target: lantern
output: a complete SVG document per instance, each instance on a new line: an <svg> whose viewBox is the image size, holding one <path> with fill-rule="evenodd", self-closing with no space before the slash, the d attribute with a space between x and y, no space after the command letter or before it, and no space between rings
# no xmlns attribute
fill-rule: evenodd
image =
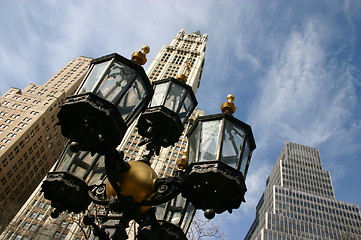
<svg viewBox="0 0 361 240"><path fill-rule="evenodd" d="M89 189L88 185L93 185L105 177L105 170L104 157L96 153L93 157L90 152L83 151L79 151L75 153L71 151L71 143L63 152L53 169L48 174L42 185L42 190L46 199L51 200L51 204L55 209L54 213L51 215L56 218L58 214L63 211L78 213L85 211L90 203L91 200L88 194Z"/></svg>
<svg viewBox="0 0 361 240"><path fill-rule="evenodd" d="M245 179L253 150L256 148L251 127L247 124L235 118L231 115L227 113L218 114L200 117L188 134L189 143L188 146L188 162L189 166L186 171L182 194L198 209L207 210L207 215L212 216L211 212L221 213L227 210L231 211L239 207L244 198L244 194L247 190L245 184Z"/></svg>
<svg viewBox="0 0 361 240"><path fill-rule="evenodd" d="M138 123L138 130L139 134L151 140L154 145L160 148L160 146L167 147L177 142L181 134L184 129L183 125L197 105L197 101L191 87L185 83L175 78L169 78L154 82L154 94L150 106L140 117Z"/></svg>
<svg viewBox="0 0 361 240"><path fill-rule="evenodd" d="M94 59L91 63L90 69L85 79L79 87L78 94L68 97L62 106L58 116L61 127L62 134L70 140L79 144L78 148L82 150L97 152L102 154L119 145L128 127L138 116L149 103L153 91L148 78L141 66L115 53L100 58Z"/></svg>

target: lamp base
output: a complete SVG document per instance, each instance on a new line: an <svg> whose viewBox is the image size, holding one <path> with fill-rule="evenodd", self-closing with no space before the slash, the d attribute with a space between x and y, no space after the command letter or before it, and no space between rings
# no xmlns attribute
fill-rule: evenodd
<svg viewBox="0 0 361 240"><path fill-rule="evenodd" d="M161 147L168 147L172 145L178 141L184 129L184 128L178 115L164 106L158 106L156 107L148 108L140 117L138 121L138 133L142 136L149 139L148 144L152 148L157 152Z"/></svg>
<svg viewBox="0 0 361 240"><path fill-rule="evenodd" d="M51 206L56 209L55 213L59 213L63 211L67 211L77 213L84 212L88 207L90 203L90 199L88 193L88 187L86 183L80 179L66 172L49 172L41 187L45 198L51 201ZM56 216L56 214L53 215Z"/></svg>
<svg viewBox="0 0 361 240"><path fill-rule="evenodd" d="M102 154L106 153L109 149L113 149L117 147L121 141L127 129L125 122L114 105L92 93L85 93L68 97L58 113L59 124L61 128L62 135L68 138L73 142L77 142L83 151L87 151L96 152Z"/></svg>
<svg viewBox="0 0 361 240"><path fill-rule="evenodd" d="M186 170L183 183L182 196L188 199L192 203L195 208L205 210L212 209L219 214L227 210L230 212L234 209L239 208L241 202L245 202L244 195L247 190L242 173L223 163L218 161L211 161L205 162L192 163Z"/></svg>

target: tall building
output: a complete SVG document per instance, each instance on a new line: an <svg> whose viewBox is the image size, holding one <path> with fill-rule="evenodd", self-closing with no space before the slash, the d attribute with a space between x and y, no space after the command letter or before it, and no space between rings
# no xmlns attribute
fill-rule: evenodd
<svg viewBox="0 0 361 240"><path fill-rule="evenodd" d="M49 217L52 210L48 201L43 198L39 185L0 237L6 239L89 239L90 233L90 229L82 225L80 219L80 215L68 214L64 213L55 219ZM206 44L208 36L205 33L202 37L199 32L187 34L181 29L169 45L165 45L156 56L146 72L150 80L153 81L170 77L175 77L182 73L188 76L187 84L191 86L195 93L199 86L203 69ZM159 177L170 176L177 167L177 160L181 158L187 145L187 139L184 133L173 147L162 149L159 155L151 160L152 166L156 171ZM123 140L118 149L124 151L126 160L131 161L139 159L142 155L144 147L139 147L142 138L137 134L136 122L129 128ZM201 110L195 110L193 117L204 114ZM100 161L101 157L96 154L93 159L95 161ZM192 121L188 121L185 127L186 131L191 124Z"/></svg>
<svg viewBox="0 0 361 240"><path fill-rule="evenodd" d="M293 143L286 143L283 148L274 167L266 182L266 188L256 208L256 217L245 239L250 240L293 239L297 240L310 239L361 239L361 221L360 210L357 205L336 200L331 180L330 172L323 169L318 149Z"/></svg>
<svg viewBox="0 0 361 240"><path fill-rule="evenodd" d="M42 85L37 85L32 83L23 89L12 88L5 93L0 98L0 211L0 233L35 189L58 158L63 149L66 140L61 134L59 128L55 126L57 120L58 106L64 101L66 97L74 93L82 80L87 70L91 58L80 57L71 61L48 81Z"/></svg>

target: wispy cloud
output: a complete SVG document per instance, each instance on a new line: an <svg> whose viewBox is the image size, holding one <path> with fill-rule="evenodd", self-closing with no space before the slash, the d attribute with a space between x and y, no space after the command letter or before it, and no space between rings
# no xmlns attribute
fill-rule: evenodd
<svg viewBox="0 0 361 240"><path fill-rule="evenodd" d="M275 58L268 74L262 82L260 97L254 105L255 111L251 118L255 128L261 135L262 141L269 142L276 136L285 141L293 141L313 146L321 143L338 134L345 120L350 114L349 109L355 106L356 99L352 81L344 72L340 73L337 65L326 58L323 34L324 29L321 22L317 19L312 19L307 22L302 30L296 30L291 33L288 41L280 53Z"/></svg>

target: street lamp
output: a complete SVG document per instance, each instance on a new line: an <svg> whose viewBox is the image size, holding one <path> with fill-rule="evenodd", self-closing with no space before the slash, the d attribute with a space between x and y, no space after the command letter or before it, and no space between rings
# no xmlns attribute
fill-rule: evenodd
<svg viewBox="0 0 361 240"><path fill-rule="evenodd" d="M74 143L72 147L76 150L84 150L104 154L110 149L116 148L120 143L128 127L138 116L149 103L153 91L148 78L145 73L143 68L136 63L146 63L145 54L149 52L149 47L145 46L140 52L135 52L131 61L115 53L95 59L91 63L90 69L79 89L77 94L67 98L58 115L59 123L63 135L68 138Z"/></svg>
<svg viewBox="0 0 361 240"><path fill-rule="evenodd" d="M177 79L173 78L168 78L154 82L154 93L150 105L140 117L138 121L138 133L142 136L148 139L148 148L153 149L158 155L160 147L168 147L178 141L184 129L183 125L196 107L197 103L194 93L191 87L185 83L187 79L183 73Z"/></svg>
<svg viewBox="0 0 361 240"><path fill-rule="evenodd" d="M228 98L229 102L222 104L222 112L224 113L200 117L188 134L188 167L185 173L182 192L184 197L188 199L196 208L204 210L206 217L213 218L214 213L221 213L227 210L231 213L233 209L237 209L244 200L244 195L247 190L245 183L245 179L253 150L256 148L251 127L247 124L237 119L231 115L235 110L233 103L234 96L229 94Z"/></svg>

